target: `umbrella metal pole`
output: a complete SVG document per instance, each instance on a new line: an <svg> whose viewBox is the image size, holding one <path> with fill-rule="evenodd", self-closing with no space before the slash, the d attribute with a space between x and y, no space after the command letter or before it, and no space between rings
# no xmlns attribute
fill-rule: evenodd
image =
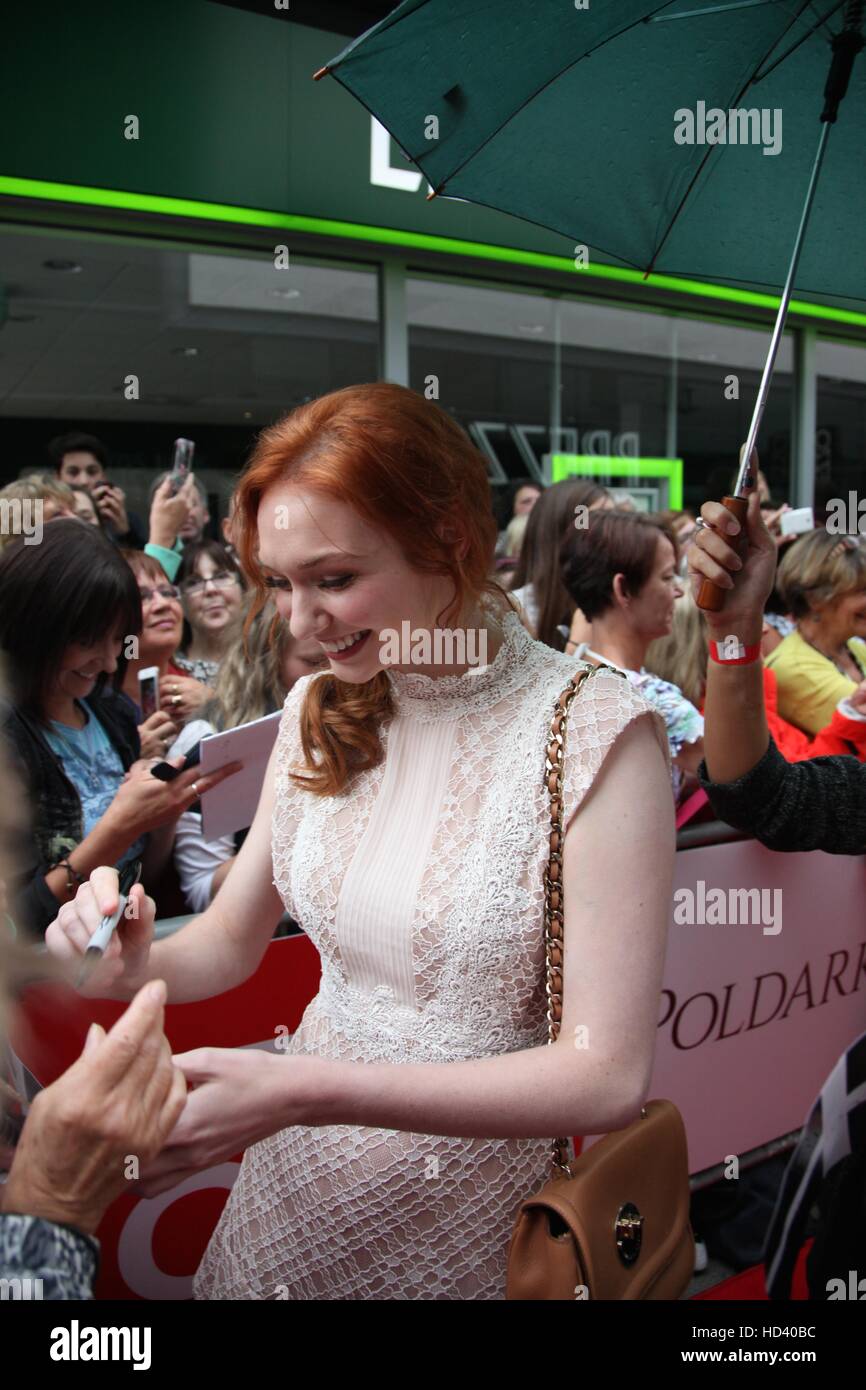
<svg viewBox="0 0 866 1390"><path fill-rule="evenodd" d="M748 504L748 491L758 481L752 477L750 464L765 406L790 302L793 286L831 126L837 118L839 105L846 93L855 58L864 46L862 30L864 0L846 0L844 29L832 41L833 57L824 92L825 105L821 115L822 129L804 205L747 439L742 451L734 493L722 499L722 503L739 521L741 528L737 541L741 550L745 541L745 523ZM717 612L723 610L726 591L708 579L703 579L695 602L701 610Z"/></svg>
<svg viewBox="0 0 866 1390"><path fill-rule="evenodd" d="M746 495L745 490L757 481L751 477L749 462L754 448L768 397L774 368L786 321L795 278L830 131L830 123L822 125L821 133L799 226L778 311L747 438L742 455L734 496L739 497Z"/></svg>

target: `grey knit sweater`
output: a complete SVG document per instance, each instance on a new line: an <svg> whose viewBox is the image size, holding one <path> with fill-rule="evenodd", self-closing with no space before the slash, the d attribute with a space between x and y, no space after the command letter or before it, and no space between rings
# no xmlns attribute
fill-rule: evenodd
<svg viewBox="0 0 866 1390"><path fill-rule="evenodd" d="M866 854L866 766L852 756L824 756L790 764L784 759L771 737L767 752L747 774L731 783L714 783L708 779L706 763L701 762L698 777L718 818L751 835L772 850L783 851L821 850L836 854Z"/></svg>

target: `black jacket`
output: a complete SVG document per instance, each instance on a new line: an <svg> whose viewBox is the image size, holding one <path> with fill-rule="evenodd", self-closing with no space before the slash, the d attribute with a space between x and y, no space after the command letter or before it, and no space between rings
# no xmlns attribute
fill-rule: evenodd
<svg viewBox="0 0 866 1390"><path fill-rule="evenodd" d="M70 852L83 838L83 819L79 794L45 739L43 725L18 707L6 705L2 712L3 729L11 762L25 788L30 816L30 830L17 836L10 859L15 871L10 890L10 914L20 930L43 936L46 928L56 916L60 905L44 880L51 865ZM125 696L106 686L101 695L92 694L83 701L93 715L99 719L126 770L140 756L140 741L132 706Z"/></svg>
<svg viewBox="0 0 866 1390"><path fill-rule="evenodd" d="M698 777L718 818L750 834L768 848L778 851L803 851L818 850L838 854L866 854L866 765L849 756L823 756L790 764L782 757L771 735L767 752L749 772L732 783L718 784L709 780L705 761L700 764Z"/></svg>

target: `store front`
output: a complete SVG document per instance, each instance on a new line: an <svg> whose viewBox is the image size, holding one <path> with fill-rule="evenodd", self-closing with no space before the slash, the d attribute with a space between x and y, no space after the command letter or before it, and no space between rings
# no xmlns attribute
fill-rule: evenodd
<svg viewBox="0 0 866 1390"><path fill-rule="evenodd" d="M198 0L180 7L155 0L142 13L90 0L52 22L50 46L38 17L17 19L17 60L1 98L6 153L0 173L0 400L3 482L44 465L47 440L73 427L98 435L109 446L113 474L141 509L153 471L164 466L178 433L197 441L196 471L220 511L258 430L298 403L336 388L381 377L409 384L453 413L484 452L497 491L514 479L584 472L643 492L658 505L695 505L727 488L747 429L773 318L768 297L638 275L537 227L455 199L426 200L427 184L373 119L334 82L313 82L310 75L342 46L336 35ZM762 460L775 500L818 504L858 486L866 444L866 314L804 305L791 314L761 435Z"/></svg>

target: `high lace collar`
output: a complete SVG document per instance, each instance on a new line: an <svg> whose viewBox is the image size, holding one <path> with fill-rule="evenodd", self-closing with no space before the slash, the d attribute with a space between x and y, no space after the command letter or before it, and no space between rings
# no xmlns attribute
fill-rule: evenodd
<svg viewBox="0 0 866 1390"><path fill-rule="evenodd" d="M537 644L526 629L517 613L512 610L497 611L485 605L486 616L499 628L502 640L495 657L485 667L471 668L461 675L433 677L417 672L407 673L386 669L396 714L425 722L456 720L469 716L521 688L532 675L532 657Z"/></svg>

